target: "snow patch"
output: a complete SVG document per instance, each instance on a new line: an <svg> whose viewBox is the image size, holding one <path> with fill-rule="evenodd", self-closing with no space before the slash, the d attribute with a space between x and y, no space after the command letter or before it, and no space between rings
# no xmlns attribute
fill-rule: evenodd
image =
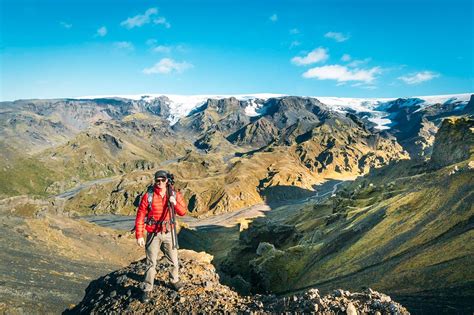
<svg viewBox="0 0 474 315"><path fill-rule="evenodd" d="M425 96L417 96L405 98L358 98L336 97L327 97L309 96L315 98L335 111L344 113L350 111L360 113L367 113L368 120L376 124L375 128L380 130L389 129L392 122L389 118L389 113L385 112L396 100L400 99L400 106L404 107L418 105L422 109L434 104L440 103L444 104L459 103L456 109L461 109L470 99L472 93L466 93L462 94L441 95ZM202 105L209 99L220 99L234 97L242 101L248 101L248 106L244 109L247 115L252 117L262 115L264 112L263 103L255 101L258 99L265 101L271 98L283 97L288 95L282 94L259 93L255 94L215 95L189 95L167 94L147 94L125 95L103 95L78 97L74 99L120 98L140 101L151 102L160 97L165 97L169 99L170 115L168 119L173 126L180 118L186 116L194 109Z"/></svg>
<svg viewBox="0 0 474 315"><path fill-rule="evenodd" d="M247 94L225 95L188 95L166 94L147 94L125 95L107 95L85 96L74 98L77 99L92 99L115 98L129 99L131 100L151 102L160 97L165 97L170 100L167 104L170 108L170 116L168 119L171 125L173 125L182 117L186 116L194 109L204 104L209 99L221 99L233 97L242 101L249 101L250 107L249 109L245 109L246 113L250 116L254 115L255 116L259 115L258 111L259 105L253 101L256 99L267 100L267 99L285 96L284 94L260 93L255 94Z"/></svg>

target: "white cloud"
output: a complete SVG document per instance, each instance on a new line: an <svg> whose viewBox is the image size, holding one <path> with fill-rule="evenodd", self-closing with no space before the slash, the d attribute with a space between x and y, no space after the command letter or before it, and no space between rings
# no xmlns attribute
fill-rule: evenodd
<svg viewBox="0 0 474 315"><path fill-rule="evenodd" d="M159 45L157 46L152 49L154 52L163 53L167 53L171 52L172 48L171 46L161 45Z"/></svg>
<svg viewBox="0 0 474 315"><path fill-rule="evenodd" d="M100 27L97 31L96 35L102 37L106 36L108 31L107 32L107 28L105 26L101 26L103 27Z"/></svg>
<svg viewBox="0 0 474 315"><path fill-rule="evenodd" d="M131 29L135 27L140 27L151 22L151 16L158 14L158 9L156 8L150 8L143 14L139 14L133 17L130 17L126 19L127 20L121 22L121 25L127 28L127 29Z"/></svg>
<svg viewBox="0 0 474 315"><path fill-rule="evenodd" d="M167 21L165 17L161 17L157 16L158 12L158 8L150 8L143 14L139 14L133 17L130 17L125 20L121 22L121 26L126 27L124 28L131 29L136 27L140 27L151 22L155 24L160 24L167 28L171 28L171 24Z"/></svg>
<svg viewBox="0 0 474 315"><path fill-rule="evenodd" d="M278 21L278 15L274 13L274 14L269 17L270 21L274 22Z"/></svg>
<svg viewBox="0 0 474 315"><path fill-rule="evenodd" d="M114 46L119 49L130 50L134 50L134 46L131 42L123 41L119 41L121 42L116 42L115 41Z"/></svg>
<svg viewBox="0 0 474 315"><path fill-rule="evenodd" d="M153 20L154 24L160 24L165 26L166 28L170 28L171 26L171 24L167 21L165 17L159 17Z"/></svg>
<svg viewBox="0 0 474 315"><path fill-rule="evenodd" d="M328 32L324 35L326 38L330 38L336 40L337 42L341 42L345 41L349 39L349 35L346 35L342 33L338 32Z"/></svg>
<svg viewBox="0 0 474 315"><path fill-rule="evenodd" d="M161 53L170 53L173 51L182 52L180 53L188 51L186 46L182 44L174 45L158 45L156 40L150 40L146 42L150 47L151 45L151 50L152 52Z"/></svg>
<svg viewBox="0 0 474 315"><path fill-rule="evenodd" d="M337 82L358 81L363 82L368 84L373 82L378 74L382 71L380 67L375 67L368 69L349 69L347 66L337 65L330 65L312 68L303 73L303 78L315 78L321 80L336 80Z"/></svg>
<svg viewBox="0 0 474 315"><path fill-rule="evenodd" d="M366 58L362 60L354 60L348 64L347 65L347 66L352 67L359 67L368 63L371 61L371 58Z"/></svg>
<svg viewBox="0 0 474 315"><path fill-rule="evenodd" d="M299 34L300 32L298 28L292 28L294 29L290 29L289 33L293 35Z"/></svg>
<svg viewBox="0 0 474 315"><path fill-rule="evenodd" d="M355 87L359 87L364 89L373 90L378 88L375 85L363 83L364 82L358 82L353 84L350 86Z"/></svg>
<svg viewBox="0 0 474 315"><path fill-rule="evenodd" d="M163 58L158 62L152 66L153 67L143 69L142 73L147 74L168 74L174 72L178 73L182 73L184 71L193 67L193 65L185 61L181 62L178 62L170 58Z"/></svg>
<svg viewBox="0 0 474 315"><path fill-rule="evenodd" d="M347 62L351 60L351 56L349 54L345 54L341 57L341 61Z"/></svg>
<svg viewBox="0 0 474 315"><path fill-rule="evenodd" d="M69 23L63 21L59 23L61 24L60 25L65 28L68 29L72 28L73 25Z"/></svg>
<svg viewBox="0 0 474 315"><path fill-rule="evenodd" d="M431 80L440 76L440 74L430 71L423 71L421 72L411 73L405 76L401 76L397 78L403 81L407 84L413 85L416 84Z"/></svg>
<svg viewBox="0 0 474 315"><path fill-rule="evenodd" d="M306 55L307 56L301 57L297 56L291 59L291 62L299 66L307 65L315 63L322 62L326 61L329 57L328 52L327 54L327 49L320 47L315 49Z"/></svg>

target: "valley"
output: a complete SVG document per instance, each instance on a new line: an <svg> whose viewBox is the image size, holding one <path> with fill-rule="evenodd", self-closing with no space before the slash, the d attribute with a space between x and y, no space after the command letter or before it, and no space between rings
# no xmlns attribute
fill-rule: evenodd
<svg viewBox="0 0 474 315"><path fill-rule="evenodd" d="M116 96L49 100L24 100L0 103L0 141L2 166L0 170L2 233L13 237L2 237L2 269L0 310L59 312L79 302L85 288L92 279L126 266L144 256L130 233L139 201L157 169L166 169L175 175L177 188L182 192L188 204L188 215L180 219L179 241L182 248L210 254L221 281L240 294L274 293L282 296L304 292L315 287L327 295L337 288L359 292L369 287L394 297L415 314L439 309L473 310L469 301L474 295L472 232L473 202L473 130L474 98L472 94L391 99L362 99L260 95L180 97L169 95Z"/></svg>

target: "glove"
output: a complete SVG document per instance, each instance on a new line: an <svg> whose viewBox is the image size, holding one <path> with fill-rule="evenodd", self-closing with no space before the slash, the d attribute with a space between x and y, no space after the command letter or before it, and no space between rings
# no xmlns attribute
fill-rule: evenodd
<svg viewBox="0 0 474 315"><path fill-rule="evenodd" d="M170 196L170 203L173 203L171 204L176 205L177 201L176 202L176 197L174 196Z"/></svg>
<svg viewBox="0 0 474 315"><path fill-rule="evenodd" d="M145 245L145 241L143 237L141 237L137 239L137 245L141 247L144 247Z"/></svg>

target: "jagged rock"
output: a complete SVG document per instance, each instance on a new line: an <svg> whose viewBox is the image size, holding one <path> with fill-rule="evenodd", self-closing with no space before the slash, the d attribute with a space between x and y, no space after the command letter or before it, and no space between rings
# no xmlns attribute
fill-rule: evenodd
<svg viewBox="0 0 474 315"><path fill-rule="evenodd" d="M291 241L297 237L297 232L295 227L291 225L285 224L278 224L261 219L253 222L252 226L248 229L242 232L239 237L242 242L246 244L250 247L256 249L262 241L263 242L272 243L274 247L278 247L287 242Z"/></svg>
<svg viewBox="0 0 474 315"><path fill-rule="evenodd" d="M275 250L275 246L272 244L265 242L260 242L255 253L259 256L265 255L264 254L273 250Z"/></svg>
<svg viewBox="0 0 474 315"><path fill-rule="evenodd" d="M267 144L276 139L278 134L278 130L273 123L264 117L261 117L255 121L248 124L234 133L228 136L227 139L234 144L239 145L250 145L263 146Z"/></svg>
<svg viewBox="0 0 474 315"><path fill-rule="evenodd" d="M430 162L435 167L441 167L459 162L468 159L471 155L471 151L474 144L474 119L471 117L462 117L460 118L448 118L444 120L436 136L435 142L433 147L433 151Z"/></svg>
<svg viewBox="0 0 474 315"><path fill-rule="evenodd" d="M139 301L139 286L145 270L145 260L133 263L129 266L91 282L86 291L84 299L77 305L70 309L65 310L63 314L118 313L198 313L221 312L262 314L288 312L312 312L318 314L329 314L345 312L348 314L373 313L380 311L385 314L410 314L405 308L396 302L371 298L372 295L384 296L370 289L360 293L351 294L347 291L339 290L338 296L332 293L321 298L317 289L312 289L290 296L278 297L272 294L247 296L240 295L226 286L221 284L214 267L210 263L210 256L204 253L198 253L190 251L180 251L180 276L185 286L178 292L174 291L167 285L168 279L168 263L160 261L157 266L156 285L152 293L152 302L144 304ZM127 279L119 284L117 278L124 279L124 274ZM340 298L340 294L344 294L344 298Z"/></svg>

